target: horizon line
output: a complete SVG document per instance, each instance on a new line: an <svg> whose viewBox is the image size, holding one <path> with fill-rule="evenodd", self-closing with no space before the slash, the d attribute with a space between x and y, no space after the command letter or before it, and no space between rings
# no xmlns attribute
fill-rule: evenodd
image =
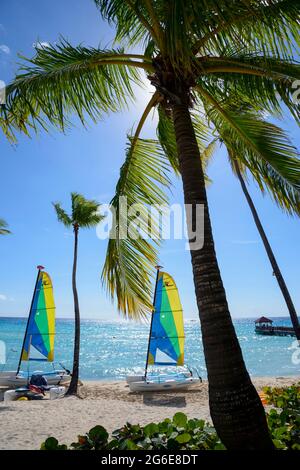
<svg viewBox="0 0 300 470"><path fill-rule="evenodd" d="M99 321L107 320L112 321L133 321L133 319L129 319L120 317L116 319L106 318L88 317L84 317L80 319L82 320ZM25 316L14 315L10 316L0 314L0 319L3 318L13 318L17 319L18 318L27 319L29 315ZM237 317L233 316L232 319L238 319L236 320L245 319L251 319L258 318L257 315L253 316ZM288 315L269 315L270 318L290 318L290 316ZM58 316L60 317L56 317L57 320L74 320L74 317L64 317ZM195 317L187 317L186 320L195 320L195 321L199 320L199 317L193 318Z"/></svg>

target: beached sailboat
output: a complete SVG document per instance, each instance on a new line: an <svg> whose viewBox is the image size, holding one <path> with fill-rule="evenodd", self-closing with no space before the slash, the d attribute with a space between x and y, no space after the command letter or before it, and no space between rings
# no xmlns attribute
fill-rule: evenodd
<svg viewBox="0 0 300 470"><path fill-rule="evenodd" d="M195 377L190 370L184 368L184 343L185 339L184 332L183 311L177 287L175 281L168 273L160 271L161 266L157 266L157 273L153 304L154 306L151 321L147 355L145 371L144 375L127 376L126 380L129 385L131 391L141 391L180 390L185 389L200 384L201 377ZM183 367L180 371L175 371L171 373L153 373L149 372L149 366L164 367Z"/></svg>
<svg viewBox="0 0 300 470"><path fill-rule="evenodd" d="M44 266L38 266L38 273L35 286L29 315L26 328L17 371L0 372L0 386L19 387L26 386L29 382L32 375L41 375L47 378L48 385L56 385L65 383L69 381L70 376L66 370L54 370L49 372L39 371L29 372L29 361L48 362L54 362L55 320L55 307L52 282L48 273L44 271ZM23 361L28 362L28 371L21 371L21 366Z"/></svg>

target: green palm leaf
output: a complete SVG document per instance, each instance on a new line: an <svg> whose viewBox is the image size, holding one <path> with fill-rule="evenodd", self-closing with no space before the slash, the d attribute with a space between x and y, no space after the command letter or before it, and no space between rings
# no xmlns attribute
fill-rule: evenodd
<svg viewBox="0 0 300 470"><path fill-rule="evenodd" d="M8 226L7 222L3 219L0 219L0 235L7 235L11 233L9 229L8 231Z"/></svg>
<svg viewBox="0 0 300 470"><path fill-rule="evenodd" d="M247 178L246 170L248 169L250 173L258 184L260 189L263 193L267 191L276 203L289 214L300 214L300 192L283 177L273 169L271 165L251 154L243 149L231 148L228 145L227 149L231 165L234 173L236 173L234 163L235 161L239 162L240 169L244 174L244 178Z"/></svg>
<svg viewBox="0 0 300 470"><path fill-rule="evenodd" d="M64 128L67 122L66 117L74 113L85 123L85 113L94 120L99 119L105 112L122 110L133 97L132 83L140 84L137 68L151 69L151 65L137 60L133 60L127 55L123 54L123 49L109 50L103 50L79 46L74 49L65 39L56 45L38 49L35 57L30 60L23 57L26 61L13 84L7 88L7 107L11 113L22 108L24 115L30 114L34 117L42 113L52 123Z"/></svg>
<svg viewBox="0 0 300 470"><path fill-rule="evenodd" d="M117 0L93 0L99 9L103 17L116 27L116 35L115 42L124 41L128 42L131 45L145 41L149 38L149 34L155 35L149 17L147 10L145 9L144 2Z"/></svg>
<svg viewBox="0 0 300 470"><path fill-rule="evenodd" d="M291 143L287 135L281 128L263 120L262 116L246 104L240 104L238 115L236 107L224 102L221 107L211 96L210 104L214 107L208 107L208 113L217 130L220 140L226 145L234 173L235 171L235 159L238 163L242 171L248 169L263 192L267 190L278 205L288 212L299 214L300 206L300 161L298 151Z"/></svg>
<svg viewBox="0 0 300 470"><path fill-rule="evenodd" d="M126 159L121 169L115 195L111 203L115 213L116 225L113 229L109 243L102 278L112 297L116 296L119 310L128 316L143 317L152 310L152 286L153 266L158 263L157 249L159 241L159 223L158 214L151 217L151 228L149 222L151 214L150 206L161 206L166 205L168 200L162 188L170 186L167 174L167 161L158 142L154 140L135 138L129 137L129 142L126 153ZM139 203L137 210L139 214L136 221L136 214L126 215L120 206L121 197L126 198L124 207L129 208L132 204ZM145 233L149 233L150 228L152 241L144 238Z"/></svg>
<svg viewBox="0 0 300 470"><path fill-rule="evenodd" d="M216 127L219 131L226 126L227 135L227 139L230 138L231 145L235 145L235 141L242 141L249 152L252 152L267 162L279 174L298 190L300 190L300 163L297 150L291 144L282 130L276 126L260 119L255 119L252 115L238 114L223 106L215 100L213 96L201 88L201 92L207 101L208 105L208 115Z"/></svg>
<svg viewBox="0 0 300 470"><path fill-rule="evenodd" d="M213 57L205 58L201 63L200 85L210 91L221 100L226 96L231 95L231 100L237 103L248 101L251 106L263 109L274 114L281 115L283 111L282 102L289 108L295 118L300 122L300 113L298 104L295 101L293 95L295 91L295 80L300 80L300 63L268 56L260 57L256 57L251 54L233 52L232 54L227 52L228 57L224 56L220 58Z"/></svg>
<svg viewBox="0 0 300 470"><path fill-rule="evenodd" d="M194 50L201 50L205 51L214 49L220 54L233 44L243 46L247 44L251 45L252 49L259 53L272 53L286 58L292 55L293 46L293 42L299 45L299 21L300 17L299 6L299 0L275 0L264 2L258 0L254 0L250 2L240 1L229 1L224 0L220 2L207 0L198 2L198 6L199 14L204 13L206 21L201 20L201 24L206 26L200 39L195 42Z"/></svg>

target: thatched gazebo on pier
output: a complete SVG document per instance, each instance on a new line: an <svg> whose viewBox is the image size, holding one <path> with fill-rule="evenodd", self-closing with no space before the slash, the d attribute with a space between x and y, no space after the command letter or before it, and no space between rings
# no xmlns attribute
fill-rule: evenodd
<svg viewBox="0 0 300 470"><path fill-rule="evenodd" d="M273 320L269 319L266 317L262 316L256 320L255 321L256 326L263 327L272 327Z"/></svg>

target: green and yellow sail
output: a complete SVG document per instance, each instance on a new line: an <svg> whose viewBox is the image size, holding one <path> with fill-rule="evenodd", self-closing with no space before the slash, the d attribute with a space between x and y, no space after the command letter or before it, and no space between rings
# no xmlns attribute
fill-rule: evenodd
<svg viewBox="0 0 300 470"><path fill-rule="evenodd" d="M54 361L54 356L55 321L55 308L52 282L50 276L45 271L39 271L30 312L21 355L21 361L27 361L31 360L38 361Z"/></svg>
<svg viewBox="0 0 300 470"><path fill-rule="evenodd" d="M180 366L184 365L184 334L183 311L177 287L173 278L167 272L159 272L157 282L151 331L148 358L148 365L161 365L165 366L174 365Z"/></svg>

